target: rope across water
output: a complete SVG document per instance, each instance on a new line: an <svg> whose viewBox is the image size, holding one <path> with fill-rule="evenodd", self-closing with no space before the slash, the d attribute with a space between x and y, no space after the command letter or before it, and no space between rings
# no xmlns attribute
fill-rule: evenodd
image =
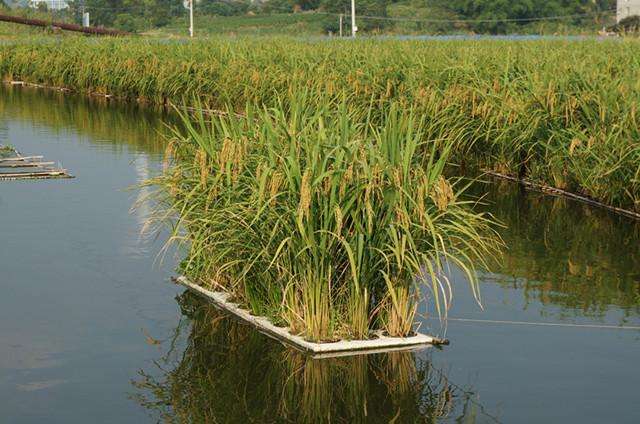
<svg viewBox="0 0 640 424"><path fill-rule="evenodd" d="M542 326L564 327L581 328L595 328L600 329L623 330L640 330L640 326L636 325L624 326L601 324L586 324L564 323L536 322L523 321L503 320L481 319L464 318L454 317L450 317L445 320L451 321L475 323L494 324L517 325Z"/></svg>

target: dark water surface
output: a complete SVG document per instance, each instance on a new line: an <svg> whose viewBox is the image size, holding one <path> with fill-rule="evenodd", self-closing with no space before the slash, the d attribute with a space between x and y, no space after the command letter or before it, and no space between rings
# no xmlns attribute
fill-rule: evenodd
<svg viewBox="0 0 640 424"><path fill-rule="evenodd" d="M488 192L489 209L505 224L502 234L509 249L492 273L482 277L483 312L459 282L446 334L453 344L442 349L315 361L288 349L234 320L223 316L205 302L168 283L176 262L172 255L159 264L155 258L161 244L139 238L146 210L129 211L141 192L126 189L154 173L162 159L162 115L132 107L103 105L89 100L40 91L0 88L0 144L9 142L25 154L41 154L69 168L76 180L0 181L0 423L273 422L521 422L640 423L640 331L610 327L640 325L640 224L568 201L519 191L511 184L497 183L476 188ZM443 332L438 322L425 319L421 324L424 331ZM502 321L562 324L551 327Z"/></svg>

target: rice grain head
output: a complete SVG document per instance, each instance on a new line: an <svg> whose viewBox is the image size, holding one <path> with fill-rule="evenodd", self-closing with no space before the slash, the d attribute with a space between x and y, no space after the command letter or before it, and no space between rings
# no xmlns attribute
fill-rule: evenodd
<svg viewBox="0 0 640 424"><path fill-rule="evenodd" d="M303 217L308 217L310 207L311 203L311 191L310 182L311 176L309 170L305 170L301 182L300 193L300 197L298 211L298 216L301 221Z"/></svg>

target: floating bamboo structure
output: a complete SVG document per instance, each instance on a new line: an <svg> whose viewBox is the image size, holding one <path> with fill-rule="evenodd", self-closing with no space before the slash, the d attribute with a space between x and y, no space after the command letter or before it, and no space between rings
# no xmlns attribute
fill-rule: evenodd
<svg viewBox="0 0 640 424"><path fill-rule="evenodd" d="M73 178L66 169L54 167L54 162L49 161L47 162L42 161L43 156L39 155L35 156L22 156L14 149L3 146L0 150L0 180L38 179L65 178Z"/></svg>
<svg viewBox="0 0 640 424"><path fill-rule="evenodd" d="M37 167L50 166L54 165L54 162L32 162L6 163L0 161L0 168L18 168Z"/></svg>

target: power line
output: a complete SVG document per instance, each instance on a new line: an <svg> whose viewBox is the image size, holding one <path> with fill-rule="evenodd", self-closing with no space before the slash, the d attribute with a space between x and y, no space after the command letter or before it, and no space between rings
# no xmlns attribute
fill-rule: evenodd
<svg viewBox="0 0 640 424"><path fill-rule="evenodd" d="M558 323L546 322L515 321L507 320L476 319L464 318L446 317L446 321L453 321L475 323L495 324L516 325L543 326L563 327L572 328L588 328L599 329L622 330L640 330L640 326L632 325L625 326L621 325L593 324Z"/></svg>
<svg viewBox="0 0 640 424"><path fill-rule="evenodd" d="M518 18L469 19L428 19L371 15L358 15L357 19L422 23L508 23L550 21L588 17L614 13L616 12L616 8L597 11L575 14L546 16L542 17ZM290 7L267 6L271 10L279 10L289 12L280 15L302 16L309 15L342 16L351 20L351 13L347 13L327 12L319 10L315 10L302 12L292 12ZM85 8L90 10L119 11L123 12L130 11L146 11L151 9L147 6L111 7L85 6ZM220 0L216 3L233 4L233 2L229 1ZM229 16L215 15L210 16L219 16L220 18L242 16L242 15ZM251 17L258 18L262 16L258 14Z"/></svg>
<svg viewBox="0 0 640 424"><path fill-rule="evenodd" d="M359 19L381 20L414 22L419 23L491 23L514 22L531 22L553 20L573 19L583 17L597 16L602 14L615 13L616 9L609 9L600 11L587 13L566 15L561 15L542 17L520 18L507 18L485 19L424 19L397 17L392 17L365 15L358 15ZM336 13L322 12L312 12L315 13L319 13L337 15ZM351 15L347 14L348 18Z"/></svg>
<svg viewBox="0 0 640 424"><path fill-rule="evenodd" d="M534 22L538 21L571 19L595 16L605 14L615 13L617 8L611 8L598 11L588 12L578 14L556 15L540 17L520 18L505 18L483 19L426 19L369 15L358 15L358 19L380 20L397 21L433 23L490 23L513 22ZM290 13L294 15L298 14L302 15L306 14L309 15L313 14L334 16L338 16L342 15L346 18L351 19L351 13L346 13L328 12L317 10L304 12ZM268 6L272 9L285 10L291 12L290 8L286 7Z"/></svg>

